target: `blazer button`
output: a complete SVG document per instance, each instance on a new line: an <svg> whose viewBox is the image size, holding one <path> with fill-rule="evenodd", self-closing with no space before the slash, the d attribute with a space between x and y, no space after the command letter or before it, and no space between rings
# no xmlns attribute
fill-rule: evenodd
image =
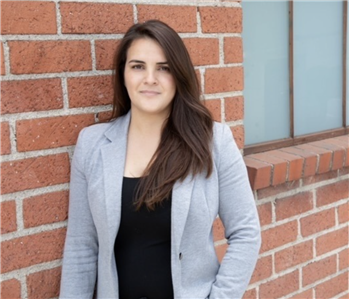
<svg viewBox="0 0 349 299"><path fill-rule="evenodd" d="M179 256L179 260L182 260L182 253L180 251Z"/></svg>

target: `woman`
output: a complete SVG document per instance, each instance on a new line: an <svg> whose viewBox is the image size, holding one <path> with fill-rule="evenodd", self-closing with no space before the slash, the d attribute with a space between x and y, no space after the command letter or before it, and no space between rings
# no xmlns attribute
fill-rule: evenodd
<svg viewBox="0 0 349 299"><path fill-rule="evenodd" d="M115 90L112 121L87 128L80 133L72 162L69 217L63 264L60 298L92 298L95 292L96 298L119 298L123 299L144 298L154 299L179 298L241 298L247 286L256 262L260 245L260 228L253 197L242 158L227 126L213 122L207 109L201 104L199 86L194 69L185 46L176 32L160 21L149 21L131 26L119 45L116 57ZM212 231L212 225L218 214L222 219L229 246L220 266L215 253Z"/></svg>

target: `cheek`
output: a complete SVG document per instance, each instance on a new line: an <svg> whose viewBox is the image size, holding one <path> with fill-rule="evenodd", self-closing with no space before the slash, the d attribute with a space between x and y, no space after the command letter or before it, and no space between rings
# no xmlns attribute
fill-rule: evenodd
<svg viewBox="0 0 349 299"><path fill-rule="evenodd" d="M135 76L133 76L129 74L126 71L124 79L124 84L127 90L128 89L132 89L136 84L136 80Z"/></svg>
<svg viewBox="0 0 349 299"><path fill-rule="evenodd" d="M175 94L176 88L175 82L173 78L170 78L168 82L169 89L172 90L173 94L174 92Z"/></svg>

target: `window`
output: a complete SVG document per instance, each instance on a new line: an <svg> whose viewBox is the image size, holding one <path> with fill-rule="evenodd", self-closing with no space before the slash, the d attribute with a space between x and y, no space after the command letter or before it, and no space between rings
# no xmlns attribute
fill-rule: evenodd
<svg viewBox="0 0 349 299"><path fill-rule="evenodd" d="M348 6L346 1L334 0L330 1L275 1L269 2L243 1L243 35L245 84L244 90L245 104L245 154L276 148L293 145L308 141L345 134L348 130L349 119L348 100L346 96L346 89L348 78L346 72L347 42L347 16Z"/></svg>

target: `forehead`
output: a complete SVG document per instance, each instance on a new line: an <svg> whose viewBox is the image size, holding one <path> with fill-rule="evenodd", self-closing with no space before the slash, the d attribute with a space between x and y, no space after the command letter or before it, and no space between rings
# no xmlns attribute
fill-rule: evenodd
<svg viewBox="0 0 349 299"><path fill-rule="evenodd" d="M141 38L133 41L130 46L127 52L127 59L128 61L133 59L145 61L145 62L150 61L148 62L153 61L162 62L166 61L165 53L158 42L150 38Z"/></svg>

